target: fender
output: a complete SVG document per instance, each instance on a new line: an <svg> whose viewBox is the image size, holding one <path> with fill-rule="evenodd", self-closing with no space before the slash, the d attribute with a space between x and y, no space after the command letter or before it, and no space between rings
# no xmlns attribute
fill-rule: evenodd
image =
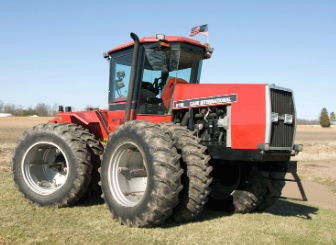
<svg viewBox="0 0 336 245"><path fill-rule="evenodd" d="M60 112L56 115L61 116L61 118L55 118L51 120L49 120L49 122L54 123L67 123L80 125L85 128L89 130L90 132L91 133L95 135L95 138L101 141L107 141L109 132L108 129L106 110L92 110L90 111L68 112Z"/></svg>

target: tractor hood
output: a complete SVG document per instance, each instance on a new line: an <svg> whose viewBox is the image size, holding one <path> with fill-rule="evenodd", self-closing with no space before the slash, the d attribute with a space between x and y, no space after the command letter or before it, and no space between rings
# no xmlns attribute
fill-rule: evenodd
<svg viewBox="0 0 336 245"><path fill-rule="evenodd" d="M195 107L203 107L219 105L224 104L232 104L232 106L244 107L244 114L249 111L254 114L256 109L265 111L265 90L266 84L176 84L173 99L173 110L190 108Z"/></svg>

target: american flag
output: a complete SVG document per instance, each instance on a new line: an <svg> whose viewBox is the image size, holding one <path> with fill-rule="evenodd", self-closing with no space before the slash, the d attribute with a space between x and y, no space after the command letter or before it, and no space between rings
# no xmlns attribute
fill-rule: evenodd
<svg viewBox="0 0 336 245"><path fill-rule="evenodd" d="M208 37L208 26L207 24L205 25L193 27L191 30L191 33L189 37L190 38L194 36L195 36L200 33L207 37Z"/></svg>

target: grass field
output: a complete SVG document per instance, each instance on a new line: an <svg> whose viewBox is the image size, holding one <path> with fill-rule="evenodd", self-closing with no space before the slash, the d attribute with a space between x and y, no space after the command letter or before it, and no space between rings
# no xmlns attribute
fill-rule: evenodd
<svg viewBox="0 0 336 245"><path fill-rule="evenodd" d="M168 222L161 227L149 229L129 228L125 226L120 226L116 221L111 219L110 213L104 208L104 204L95 205L94 203L81 203L75 207L59 209L47 208L38 208L26 203L24 199L18 196L8 172L0 172L0 243L19 244L23 243L32 244L48 244L52 243L63 244L96 244L100 243L107 244L241 244L311 244L319 243L324 244L336 244L336 212L285 201L279 201L265 213L259 213L231 215L227 213L205 210L195 222L183 224Z"/></svg>
<svg viewBox="0 0 336 245"><path fill-rule="evenodd" d="M264 213L240 214L232 215L228 213L211 211L206 209L195 222L180 224L170 221L158 228L148 229L129 228L125 226L120 226L116 221L111 219L110 212L104 208L104 204L100 204L94 200L83 202L74 207L58 209L48 208L38 208L29 204L20 196L14 187L9 171L9 166L12 150L18 137L27 129L39 123L46 122L49 118L0 118L0 244L104 244L317 244L336 244L336 212L329 210L292 202L279 200L275 205ZM326 184L334 183L336 178L336 160L335 156L336 148L335 142L336 136L336 128L323 129L315 127L299 126L297 132L296 143L303 143L306 149L298 156L299 164L299 176Z"/></svg>

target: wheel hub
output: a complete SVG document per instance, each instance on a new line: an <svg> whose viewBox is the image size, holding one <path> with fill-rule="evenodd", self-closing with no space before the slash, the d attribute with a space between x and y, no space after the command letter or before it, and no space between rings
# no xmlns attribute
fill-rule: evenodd
<svg viewBox="0 0 336 245"><path fill-rule="evenodd" d="M69 173L67 166L67 161L64 153L59 146L53 143L47 142L40 142L33 145L26 151L22 161L22 171L24 179L29 188L33 190L36 193L42 195L50 195L63 186L67 179Z"/></svg>
<svg viewBox="0 0 336 245"><path fill-rule="evenodd" d="M123 142L114 150L111 157L108 178L109 176L109 184L111 192L117 202L121 205L127 207L133 207L137 205L140 201L146 190L147 184L147 174L146 165L144 160L143 155L136 144L132 142Z"/></svg>

